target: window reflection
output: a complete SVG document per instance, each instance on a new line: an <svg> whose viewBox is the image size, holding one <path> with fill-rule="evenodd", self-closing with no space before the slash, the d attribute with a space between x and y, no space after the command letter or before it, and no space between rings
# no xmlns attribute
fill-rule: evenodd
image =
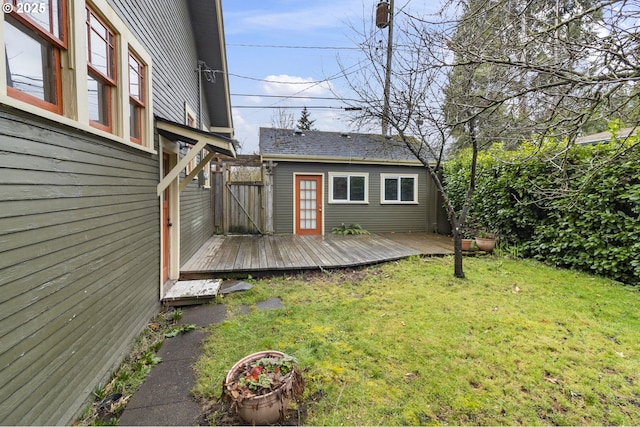
<svg viewBox="0 0 640 427"><path fill-rule="evenodd" d="M54 60L54 48L33 32L9 16L5 16L5 44L7 85L28 95L53 104L57 104L55 83Z"/></svg>

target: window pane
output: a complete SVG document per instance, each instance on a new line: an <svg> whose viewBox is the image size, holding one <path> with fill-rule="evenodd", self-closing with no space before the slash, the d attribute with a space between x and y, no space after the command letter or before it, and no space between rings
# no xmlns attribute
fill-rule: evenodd
<svg viewBox="0 0 640 427"><path fill-rule="evenodd" d="M415 182L414 178L401 178L401 201L414 201L414 182Z"/></svg>
<svg viewBox="0 0 640 427"><path fill-rule="evenodd" d="M141 102L144 102L144 86L143 88L144 80L144 68L143 64L139 61L134 56L130 54L129 57L129 88L130 96L135 99Z"/></svg>
<svg viewBox="0 0 640 427"><path fill-rule="evenodd" d="M109 87L101 81L88 74L87 85L88 83L88 102L89 116L90 120L102 124L106 126L110 126L109 119Z"/></svg>
<svg viewBox="0 0 640 427"><path fill-rule="evenodd" d="M7 61L6 65L7 73L7 85L27 94L53 104L57 104L55 80L54 49L49 43L24 26L18 23L9 16L5 16L5 50Z"/></svg>
<svg viewBox="0 0 640 427"><path fill-rule="evenodd" d="M87 15L88 45L88 60L91 65L104 76L111 79L114 77L114 47L114 37L112 32L104 25L88 10Z"/></svg>
<svg viewBox="0 0 640 427"><path fill-rule="evenodd" d="M385 178L384 189L384 195L385 193L384 201L398 201L398 178Z"/></svg>
<svg viewBox="0 0 640 427"><path fill-rule="evenodd" d="M365 201L365 177L361 176L350 176L350 201Z"/></svg>
<svg viewBox="0 0 640 427"><path fill-rule="evenodd" d="M62 41L63 32L61 26L62 21L61 16L62 9L60 6L60 0L53 0L55 1L28 2L24 2L23 5L26 13L28 13L28 17L34 21L44 30Z"/></svg>
<svg viewBox="0 0 640 427"><path fill-rule="evenodd" d="M130 103L130 133L131 138L141 139L141 108L135 104Z"/></svg>
<svg viewBox="0 0 640 427"><path fill-rule="evenodd" d="M347 200L347 177L333 177L333 200Z"/></svg>
<svg viewBox="0 0 640 427"><path fill-rule="evenodd" d="M107 46L106 41L94 32L92 31L90 35L91 41L90 39L91 49L89 61L94 68L106 76L109 76L108 72L107 61Z"/></svg>

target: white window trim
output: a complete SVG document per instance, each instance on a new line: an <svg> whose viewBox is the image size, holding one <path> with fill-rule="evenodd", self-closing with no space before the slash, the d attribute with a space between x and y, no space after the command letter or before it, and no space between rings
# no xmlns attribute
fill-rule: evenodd
<svg viewBox="0 0 640 427"><path fill-rule="evenodd" d="M57 114L7 95L5 50L0 48L0 87L0 103L43 118L147 152L156 154L153 137L152 70L152 58L105 0L93 0L89 2L81 0L71 0L68 5L68 48L65 63L67 67L66 71L76 81L63 83L63 87L74 86L73 90L65 90L63 94L64 114ZM90 125L88 113L87 82L87 55L85 9L87 3L104 16L105 20L116 33L117 59L117 85L114 99L113 126L113 133L98 129ZM147 70L145 78L145 93L147 97L143 120L143 139L141 145L130 141L129 116L129 95L128 58L129 46L143 62ZM0 14L0 45L4 46L4 14Z"/></svg>
<svg viewBox="0 0 640 427"><path fill-rule="evenodd" d="M328 172L329 184L329 197L328 202L332 204L369 204L369 173L365 172ZM333 177L344 177L348 178L348 182L350 181L350 177L355 177L364 177L365 182L364 189L365 195L365 199L362 201L343 200L339 199L339 200L334 199L333 190ZM349 185L347 189L348 193L348 199L349 195L350 188Z"/></svg>
<svg viewBox="0 0 640 427"><path fill-rule="evenodd" d="M188 126L189 124L189 118L193 118L194 128L197 128L198 121L197 116L193 109L192 109L185 100L184 105L184 124ZM199 160L198 159L199 155L196 155L187 166L185 170L185 175L190 174L195 168L198 164ZM189 148L190 151L193 148Z"/></svg>
<svg viewBox="0 0 640 427"><path fill-rule="evenodd" d="M189 117L193 118L193 121L195 125L194 127L197 128L198 124L198 118L194 110L190 107L186 101L184 103L184 124L187 125L189 124Z"/></svg>
<svg viewBox="0 0 640 427"><path fill-rule="evenodd" d="M419 183L418 179L419 175L417 174L397 174L382 173L380 176L380 204L394 204L411 205L415 205L419 204L418 199L418 189ZM385 180L389 178L401 180L399 179L404 178L414 178L414 201L389 200L385 200ZM400 197L400 192L398 194Z"/></svg>

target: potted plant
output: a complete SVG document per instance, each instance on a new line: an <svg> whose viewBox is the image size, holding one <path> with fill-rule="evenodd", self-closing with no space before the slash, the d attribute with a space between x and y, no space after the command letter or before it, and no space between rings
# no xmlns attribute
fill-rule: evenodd
<svg viewBox="0 0 640 427"><path fill-rule="evenodd" d="M463 227L461 232L462 236L461 243L461 247L463 251L470 251L473 242L472 233L465 227Z"/></svg>
<svg viewBox="0 0 640 427"><path fill-rule="evenodd" d="M485 231L481 231L475 238L475 242L478 248L478 250L483 251L490 252L494 250L496 243L496 238L494 233L489 233Z"/></svg>
<svg viewBox="0 0 640 427"><path fill-rule="evenodd" d="M293 357L278 351L269 350L251 354L239 360L228 372L225 379L223 390L223 397L230 400L231 406L243 420L250 424L257 425L272 424L284 417L291 401L294 397L302 393L303 387L303 381L295 366L296 361Z"/></svg>

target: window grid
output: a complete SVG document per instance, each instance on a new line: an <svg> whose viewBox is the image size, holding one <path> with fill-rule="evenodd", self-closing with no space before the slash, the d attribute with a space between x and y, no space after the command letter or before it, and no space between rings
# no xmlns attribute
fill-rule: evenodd
<svg viewBox="0 0 640 427"><path fill-rule="evenodd" d="M36 31L41 36L61 48L67 48L67 24L66 1L60 0L49 0L45 2L31 3L31 5L43 5L44 11L41 11L39 7L35 7L27 13L18 13L18 6L19 0L13 0L11 3L15 6L9 15Z"/></svg>
<svg viewBox="0 0 640 427"><path fill-rule="evenodd" d="M91 125L99 129L112 132L112 89L116 84L116 60L115 33L97 15L88 4L86 10L87 40L88 92L89 112Z"/></svg>
<svg viewBox="0 0 640 427"><path fill-rule="evenodd" d="M299 222L299 229L317 229L317 208L316 191L317 189L315 180L300 180L299 210L300 215Z"/></svg>
<svg viewBox="0 0 640 427"><path fill-rule="evenodd" d="M132 103L126 87L119 91L117 74L128 72L128 46L135 55L144 71L139 88L139 100L145 107L150 96L149 75L151 58L139 42L126 31L126 24L121 21L106 2L81 2L81 15L71 14L69 6L75 4L75 0L45 0L41 2L22 2L18 0L3 0L13 5L13 11L4 14L4 24L0 24L5 43L5 60L6 80L1 82L5 95L1 95L8 105L55 120L54 115L60 116L61 122L92 132L96 129L111 133L113 139L125 143L132 143L153 150L148 131L151 125L150 111L133 109L134 139L131 138L129 115ZM81 66L79 71L73 68L73 58L86 56L87 67ZM90 92L78 93L72 89L78 86L78 79L85 79ZM68 36L72 33L81 34L87 31L84 43ZM136 129L142 130L138 139L135 134ZM20 6L26 7L24 13L19 13ZM36 111L24 104L35 106L40 112ZM122 60L122 69L117 67ZM139 120L139 129L135 126Z"/></svg>
<svg viewBox="0 0 640 427"><path fill-rule="evenodd" d="M66 23L65 2L61 0L50 0L46 3L42 3L43 9L38 8L30 14L18 13L18 2L13 0L14 10L6 15L4 24L7 79L7 94L11 97L61 115L63 111L62 94L62 78L60 62L61 51L66 49Z"/></svg>
<svg viewBox="0 0 640 427"><path fill-rule="evenodd" d="M381 188L381 203L406 204L417 204L417 175L388 175L382 174L381 179L382 183Z"/></svg>
<svg viewBox="0 0 640 427"><path fill-rule="evenodd" d="M329 172L330 192L330 196L329 201L332 203L368 203L368 173L339 173Z"/></svg>
<svg viewBox="0 0 640 427"><path fill-rule="evenodd" d="M130 115L130 135L131 141L136 143L141 144L143 135L142 122L144 116L143 112L145 107L145 77L146 69L142 62L133 52L129 51L129 93Z"/></svg>

